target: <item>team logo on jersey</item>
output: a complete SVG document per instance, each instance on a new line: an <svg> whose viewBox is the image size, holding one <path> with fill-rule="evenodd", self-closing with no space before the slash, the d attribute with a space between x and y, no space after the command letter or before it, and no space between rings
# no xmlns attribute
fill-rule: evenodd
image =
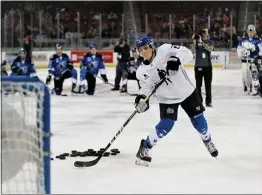
<svg viewBox="0 0 262 195"><path fill-rule="evenodd" d="M144 75L144 80L146 80L150 77L148 75L144 74L143 77Z"/></svg>
<svg viewBox="0 0 262 195"><path fill-rule="evenodd" d="M200 110L200 106L199 106L195 108L197 109L196 110L200 111L198 110Z"/></svg>
<svg viewBox="0 0 262 195"><path fill-rule="evenodd" d="M173 108L169 108L166 110L168 114L173 114L174 113L174 109Z"/></svg>

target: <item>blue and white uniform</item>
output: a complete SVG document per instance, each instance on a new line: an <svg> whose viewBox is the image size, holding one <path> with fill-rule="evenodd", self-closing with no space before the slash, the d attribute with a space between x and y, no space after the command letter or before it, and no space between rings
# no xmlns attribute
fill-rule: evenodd
<svg viewBox="0 0 262 195"><path fill-rule="evenodd" d="M259 56L262 56L262 43L260 39L256 38L252 38L255 34L256 33L254 25L249 25L248 28L247 32L250 33L255 33L247 38L243 38L240 42L237 48L237 53L240 58L241 58L242 68L242 79L244 90L250 92L255 95L257 92L259 84L258 77L258 69L256 65L254 63L255 59Z"/></svg>

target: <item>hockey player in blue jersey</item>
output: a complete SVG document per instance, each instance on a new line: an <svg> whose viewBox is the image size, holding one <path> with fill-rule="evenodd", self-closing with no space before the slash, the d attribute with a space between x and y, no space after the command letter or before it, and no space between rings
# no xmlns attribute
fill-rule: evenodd
<svg viewBox="0 0 262 195"><path fill-rule="evenodd" d="M89 95L93 95L95 91L96 81L96 77L98 73L99 72L101 76L105 83L108 83L108 79L107 79L104 61L102 56L100 55L102 54L97 53L97 48L95 44L91 44L90 47L90 52L86 53L83 58L80 64L80 80L79 93L84 93L86 87L85 86L85 81L87 81L87 87L86 94Z"/></svg>
<svg viewBox="0 0 262 195"><path fill-rule="evenodd" d="M67 54L63 53L62 50L62 45L58 44L56 44L56 54L52 55L49 60L48 68L48 72L49 74L46 79L46 84L49 84L51 81L53 75L54 77L54 83L55 91L56 95L61 95L63 88L63 83L65 79L71 78L72 82L72 86L71 91L73 93L77 83L77 72L75 68L74 70L73 64L70 60Z"/></svg>
<svg viewBox="0 0 262 195"><path fill-rule="evenodd" d="M257 95L258 93L259 85L259 81L258 77L259 75L258 71L258 66L254 63L256 58L259 56L262 56L262 45L261 41L257 38L255 38L256 31L255 26L251 24L252 25L248 25L247 34L248 32L248 38L243 38L239 43L237 50L238 55L241 59L242 65L242 80L245 93L247 91L253 95Z"/></svg>
<svg viewBox="0 0 262 195"><path fill-rule="evenodd" d="M14 60L11 65L11 72L10 76L24 76L37 77L36 71L34 65L31 61L32 60L26 57L26 52L24 48L21 48L19 51L18 55Z"/></svg>

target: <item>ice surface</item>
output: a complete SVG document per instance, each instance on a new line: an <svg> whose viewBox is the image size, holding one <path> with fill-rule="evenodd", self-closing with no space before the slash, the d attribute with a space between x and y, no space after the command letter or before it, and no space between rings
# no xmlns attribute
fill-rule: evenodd
<svg viewBox="0 0 262 195"><path fill-rule="evenodd" d="M153 159L150 167L142 167L135 165L135 155L138 149L141 139L146 137L149 131L152 131L159 120L158 104L153 99L149 111L143 114L136 115L111 147L117 148L121 151L120 155L103 158L96 166L88 168L75 168L73 164L75 160L90 160L94 157L69 158L65 160L52 160L52 193L80 194L97 193L182 193L262 193L262 99L244 94L242 89L240 70L230 70L214 69L213 86L213 108L208 108L205 113L213 139L220 153L217 159L212 158L207 151L198 134L194 129L184 111L180 107L178 120L173 129L166 137L161 140L153 150ZM106 146L121 126L134 110L133 103L135 97L124 95L110 91L111 86L103 84L98 78L96 96L72 96L64 97L52 96L52 121L51 128L54 135L52 139L52 152L54 156L72 150L85 150L92 148L97 150ZM129 81L129 92L133 93L137 91L136 81ZM114 83L115 69L107 69L110 83ZM47 74L46 70L38 70L38 74L45 80ZM71 80L67 78L65 90L69 93ZM193 69L187 69L189 75L194 80Z"/></svg>

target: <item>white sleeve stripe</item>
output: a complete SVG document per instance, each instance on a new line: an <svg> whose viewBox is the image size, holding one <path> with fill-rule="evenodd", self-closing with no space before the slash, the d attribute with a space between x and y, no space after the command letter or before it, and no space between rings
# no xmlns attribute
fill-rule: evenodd
<svg viewBox="0 0 262 195"><path fill-rule="evenodd" d="M106 74L106 70L104 69L99 69L99 73L102 74Z"/></svg>

